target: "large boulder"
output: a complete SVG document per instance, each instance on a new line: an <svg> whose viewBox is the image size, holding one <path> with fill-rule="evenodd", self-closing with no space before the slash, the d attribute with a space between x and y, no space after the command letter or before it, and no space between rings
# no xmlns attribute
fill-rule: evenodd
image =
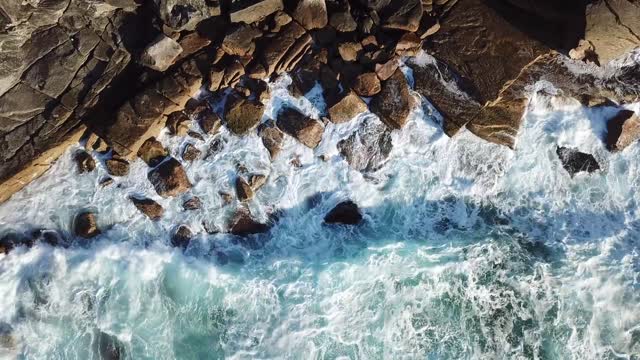
<svg viewBox="0 0 640 360"><path fill-rule="evenodd" d="M359 95L365 97L369 97L373 96L377 94L381 91L381 84L379 78L375 72L370 72L358 75L355 80L353 86L353 90Z"/></svg>
<svg viewBox="0 0 640 360"><path fill-rule="evenodd" d="M614 117L607 122L607 133L606 142L608 150L617 151L622 151L628 146L640 139L640 117L632 111L628 110L622 110Z"/></svg>
<svg viewBox="0 0 640 360"><path fill-rule="evenodd" d="M130 197L131 201L136 208L150 219L153 220L157 220L161 218L164 212L163 207L158 203L151 199L146 198Z"/></svg>
<svg viewBox="0 0 640 360"><path fill-rule="evenodd" d="M368 110L366 103L357 95L353 91L349 91L335 104L328 109L330 121L337 124L347 122L354 118L359 114Z"/></svg>
<svg viewBox="0 0 640 360"><path fill-rule="evenodd" d="M391 132L389 128L375 118L367 118L349 137L337 143L337 147L340 153L346 160L353 169L363 172L370 172L375 171L382 167L386 161L392 149L392 145Z"/></svg>
<svg viewBox="0 0 640 360"><path fill-rule="evenodd" d="M277 120L277 126L285 133L293 137L306 146L313 149L320 143L324 130L324 125L319 121L309 117L292 108L286 107L279 112Z"/></svg>
<svg viewBox="0 0 640 360"><path fill-rule="evenodd" d="M382 25L385 29L400 30L414 32L418 30L423 13L422 0L405 0L403 1L392 1L382 12L385 18Z"/></svg>
<svg viewBox="0 0 640 360"><path fill-rule="evenodd" d="M564 169L569 173L571 177L581 172L586 172L591 173L600 169L600 166L594 157L590 154L581 152L574 148L564 147L557 147L556 152L561 162Z"/></svg>
<svg viewBox="0 0 640 360"><path fill-rule="evenodd" d="M235 134L239 135L243 135L256 128L261 121L264 111L264 105L257 100L253 100L244 97L239 94L232 94L228 99L225 105L224 118L228 129Z"/></svg>
<svg viewBox="0 0 640 360"><path fill-rule="evenodd" d="M228 55L248 56L252 55L255 49L255 44L254 39L262 35L262 32L255 28L248 25L241 25L228 32L223 41L221 47Z"/></svg>
<svg viewBox="0 0 640 360"><path fill-rule="evenodd" d="M300 0L292 14L293 19L300 23L304 28L308 30L324 28L328 22L327 6L324 0Z"/></svg>
<svg viewBox="0 0 640 360"><path fill-rule="evenodd" d="M126 176L129 172L130 163L127 161L118 157L113 157L105 161L105 166L107 173L113 176Z"/></svg>
<svg viewBox="0 0 640 360"><path fill-rule="evenodd" d="M84 212L77 215L74 220L74 225L73 227L75 235L86 239L95 237L100 234L100 230L98 229L95 214L91 212Z"/></svg>
<svg viewBox="0 0 640 360"><path fill-rule="evenodd" d="M392 76L383 83L381 91L373 98L370 104L370 110L374 113L391 129L401 129L405 125L414 104L414 100L410 94L408 84L403 73L398 69Z"/></svg>
<svg viewBox="0 0 640 360"><path fill-rule="evenodd" d="M296 65L310 47L312 42L312 38L301 25L293 21L281 28L276 37L262 38L260 43L263 48L260 61L264 64L267 74L279 73L293 70Z"/></svg>
<svg viewBox="0 0 640 360"><path fill-rule="evenodd" d="M356 225L362 221L363 217L357 205L352 201L344 201L335 206L324 218L324 222L328 224L333 224Z"/></svg>
<svg viewBox="0 0 640 360"><path fill-rule="evenodd" d="M178 160L172 157L164 161L154 168L148 173L148 178L158 194L163 197L170 197L178 195L185 192L191 188L191 184L183 167Z"/></svg>

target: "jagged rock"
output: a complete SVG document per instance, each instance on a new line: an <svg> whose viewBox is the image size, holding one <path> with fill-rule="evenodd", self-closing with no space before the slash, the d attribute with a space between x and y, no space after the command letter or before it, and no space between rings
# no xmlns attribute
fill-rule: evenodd
<svg viewBox="0 0 640 360"><path fill-rule="evenodd" d="M180 225L175 231L171 238L171 245L174 247L178 247L183 249L183 250L187 248L193 236L193 234L191 230L188 226L184 225Z"/></svg>
<svg viewBox="0 0 640 360"><path fill-rule="evenodd" d="M253 191L257 191L265 184L267 180L267 176L265 175L259 174L255 174L250 176L248 183Z"/></svg>
<svg viewBox="0 0 640 360"><path fill-rule="evenodd" d="M119 158L112 158L105 161L105 166L108 174L115 176L126 176L129 172L129 162L123 159Z"/></svg>
<svg viewBox="0 0 640 360"><path fill-rule="evenodd" d="M593 155L581 152L574 148L562 147L557 147L556 152L561 162L563 167L572 177L576 174L582 172L586 172L591 173L601 168Z"/></svg>
<svg viewBox="0 0 640 360"><path fill-rule="evenodd" d="M354 61L358 58L359 52L363 49L362 45L358 42L343 42L338 45L338 51L340 55L343 60L349 62Z"/></svg>
<svg viewBox="0 0 640 360"><path fill-rule="evenodd" d="M324 222L328 224L335 224L356 225L361 222L363 218L361 213L358 207L354 202L350 201L344 201L335 206L324 218Z"/></svg>
<svg viewBox="0 0 640 360"><path fill-rule="evenodd" d="M196 196L195 196L183 202L182 206L185 211L201 209L202 207L202 202L200 198Z"/></svg>
<svg viewBox="0 0 640 360"><path fill-rule="evenodd" d="M640 139L640 117L630 110L622 110L613 118L608 121L607 126L607 131L606 144L608 149L612 151L622 151L628 146Z"/></svg>
<svg viewBox="0 0 640 360"><path fill-rule="evenodd" d="M255 49L255 44L254 39L262 35L261 31L248 25L241 25L228 33L227 33L222 44L222 48L228 55L247 56L252 55Z"/></svg>
<svg viewBox="0 0 640 360"><path fill-rule="evenodd" d="M170 134L176 136L185 136L189 129L189 124L190 120L188 116L182 111L177 111L170 114L167 118L166 122L166 126Z"/></svg>
<svg viewBox="0 0 640 360"><path fill-rule="evenodd" d="M322 123L307 116L292 108L284 108L278 113L277 125L283 132L293 137L306 146L313 149L320 143L324 131L324 127Z"/></svg>
<svg viewBox="0 0 640 360"><path fill-rule="evenodd" d="M329 108L329 119L334 123L343 123L349 121L359 114L368 110L366 103L357 95L352 91L350 91L340 100L334 105Z"/></svg>
<svg viewBox="0 0 640 360"><path fill-rule="evenodd" d="M392 1L384 10L384 12L390 14L383 22L382 27L388 29L393 29L414 32L418 30L423 13L422 0L406 0L404 1Z"/></svg>
<svg viewBox="0 0 640 360"><path fill-rule="evenodd" d="M83 150L74 153L74 160L77 166L78 172L82 174L83 173L90 172L95 169L95 161L89 153Z"/></svg>
<svg viewBox="0 0 640 360"><path fill-rule="evenodd" d="M586 11L586 22L584 38L592 44L596 53L600 63L605 64L613 59L617 58L635 48L640 47L640 5L637 1L623 0L597 0L588 5Z"/></svg>
<svg viewBox="0 0 640 360"><path fill-rule="evenodd" d="M225 118L227 128L236 135L243 135L257 127L261 120L264 112L264 105L260 102L256 100L251 100L236 94L229 96L229 97L225 105L224 120Z"/></svg>
<svg viewBox="0 0 640 360"><path fill-rule="evenodd" d="M268 151L270 155L271 160L275 159L280 152L282 148L282 144L284 140L284 134L276 126L273 120L267 122L260 125L258 129L258 133L262 140L263 144Z"/></svg>
<svg viewBox="0 0 640 360"><path fill-rule="evenodd" d="M261 53L262 57L261 62L265 65L267 74L279 73L292 70L302 57L311 44L312 40L311 36L307 33L303 27L296 22L294 20L282 28L275 38L261 39L264 49Z"/></svg>
<svg viewBox="0 0 640 360"><path fill-rule="evenodd" d="M163 197L170 197L178 195L187 191L192 186L183 167L177 159L173 158L169 158L161 163L156 167L149 171L148 178L159 195Z"/></svg>
<svg viewBox="0 0 640 360"><path fill-rule="evenodd" d="M197 149L194 145L190 144L187 144L184 149L182 153L182 156L183 160L188 161L190 162L195 160L200 157L201 153L201 151Z"/></svg>
<svg viewBox="0 0 640 360"><path fill-rule="evenodd" d="M241 177L237 177L235 183L236 193L238 200L242 202L247 201L253 198L254 194L254 193L250 185Z"/></svg>
<svg viewBox="0 0 640 360"><path fill-rule="evenodd" d="M370 110L374 113L391 129L401 129L407 122L409 113L412 109L414 102L409 92L409 88L404 74L398 69L393 75L382 84L382 89L372 100L370 104Z"/></svg>
<svg viewBox="0 0 640 360"><path fill-rule="evenodd" d="M179 61L195 53L209 45L212 41L202 36L196 32L193 32L181 37L178 42L183 50L179 57L175 61Z"/></svg>
<svg viewBox="0 0 640 360"><path fill-rule="evenodd" d="M194 0L157 0L160 17L163 23L175 31L190 30L194 30L197 24L206 19L213 16L217 16L221 14L220 5L218 1Z"/></svg>
<svg viewBox="0 0 640 360"><path fill-rule="evenodd" d="M267 232L270 228L269 225L258 222L252 218L250 211L244 207L239 207L230 222L228 227L231 234L239 236L247 236L255 234Z"/></svg>
<svg viewBox="0 0 640 360"><path fill-rule="evenodd" d="M165 147L158 141L153 137L151 137L144 142L137 152L137 156L141 158L148 166L154 167L166 158L169 154Z"/></svg>
<svg viewBox="0 0 640 360"><path fill-rule="evenodd" d="M86 239L95 237L100 234L100 230L98 229L95 214L89 212L85 212L77 215L74 220L74 231L75 235Z"/></svg>
<svg viewBox="0 0 640 360"><path fill-rule="evenodd" d="M397 55L404 56L415 56L420 49L422 44L421 39L414 33L405 33L400 39L397 43L395 50Z"/></svg>
<svg viewBox="0 0 640 360"><path fill-rule="evenodd" d="M162 206L153 200L146 198L142 198L130 197L130 199L136 208L145 215L152 220L157 220L161 218L164 212L164 210Z"/></svg>
<svg viewBox="0 0 640 360"><path fill-rule="evenodd" d="M167 70L175 61L182 52L182 47L173 39L161 33L144 51L140 60L141 64L155 70L163 72Z"/></svg>
<svg viewBox="0 0 640 360"><path fill-rule="evenodd" d="M378 94L381 90L381 84L379 79L375 72L371 72L358 75L355 80L353 85L353 89L358 95L366 97L370 97Z"/></svg>
<svg viewBox="0 0 640 360"><path fill-rule="evenodd" d="M305 29L309 30L323 28L327 25L328 21L327 8L325 0L300 0L292 14L293 19L303 26Z"/></svg>
<svg viewBox="0 0 640 360"><path fill-rule="evenodd" d="M337 147L340 153L346 160L352 168L361 172L371 172L380 169L386 161L393 147L390 130L382 123L375 119L368 118L347 138L338 142Z"/></svg>
<svg viewBox="0 0 640 360"><path fill-rule="evenodd" d="M579 60L587 62L591 62L599 65L598 56L596 53L592 43L588 41L584 40L580 40L580 41L577 47L569 51L569 55L570 59Z"/></svg>
<svg viewBox="0 0 640 360"><path fill-rule="evenodd" d="M204 112L201 116L199 123L201 130L206 134L213 134L217 133L221 126L222 122L219 116L215 113L209 109L209 110Z"/></svg>
<svg viewBox="0 0 640 360"><path fill-rule="evenodd" d="M232 0L230 11L230 20L235 23L239 22L243 22L247 24L253 23L262 20L271 14L284 9L284 6L282 0Z"/></svg>

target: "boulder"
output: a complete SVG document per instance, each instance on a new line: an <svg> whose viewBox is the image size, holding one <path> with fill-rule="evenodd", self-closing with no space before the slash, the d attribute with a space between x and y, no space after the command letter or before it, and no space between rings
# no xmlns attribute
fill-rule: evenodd
<svg viewBox="0 0 640 360"><path fill-rule="evenodd" d="M293 19L308 30L324 28L328 22L327 6L326 5L325 0L300 0L294 10L292 14Z"/></svg>
<svg viewBox="0 0 640 360"><path fill-rule="evenodd" d="M238 200L242 202L247 201L253 198L254 194L253 190L249 184L242 177L238 176L236 179L235 183L236 193Z"/></svg>
<svg viewBox="0 0 640 360"><path fill-rule="evenodd" d="M355 80L353 86L353 90L359 95L365 97L369 97L373 96L377 94L381 91L381 84L379 79L375 72L370 72L358 75Z"/></svg>
<svg viewBox="0 0 640 360"><path fill-rule="evenodd" d="M89 153L83 150L80 150L74 154L74 162L76 163L78 171L80 174L93 171L95 168L95 161Z"/></svg>
<svg viewBox="0 0 640 360"><path fill-rule="evenodd" d="M607 122L607 131L606 144L608 149L612 151L622 151L628 146L640 139L640 117L632 111L628 110L622 110L613 118Z"/></svg>
<svg viewBox="0 0 640 360"><path fill-rule="evenodd" d="M221 14L220 5L218 1L194 0L158 0L156 3L158 7L160 18L164 24L175 31L180 31L187 30L191 31L195 29L197 24L206 19L213 16L217 16Z"/></svg>
<svg viewBox="0 0 640 360"><path fill-rule="evenodd" d="M182 204L182 206L185 211L201 209L202 207L202 202L200 198L195 196L187 200Z"/></svg>
<svg viewBox="0 0 640 360"><path fill-rule="evenodd" d="M144 142L137 152L137 156L141 158L145 163L151 167L154 167L164 160L169 154L166 148L158 141L153 137L151 137Z"/></svg>
<svg viewBox="0 0 640 360"><path fill-rule="evenodd" d="M261 31L248 25L243 24L227 33L221 45L222 49L229 55L246 56L252 55L255 49L255 44L254 39L262 35Z"/></svg>
<svg viewBox="0 0 640 360"><path fill-rule="evenodd" d="M259 21L276 12L285 9L282 0L232 0L229 15L231 22L236 23L241 22L249 24Z"/></svg>
<svg viewBox="0 0 640 360"><path fill-rule="evenodd" d="M272 119L259 126L258 130L258 134L262 140L263 144L268 151L270 155L271 160L274 160L280 152L282 148L282 144L284 140L284 134L277 128L275 123Z"/></svg>
<svg viewBox="0 0 640 360"><path fill-rule="evenodd" d="M161 218L164 212L164 210L162 206L153 200L146 198L142 198L130 197L130 199L136 208L145 215L152 220L157 220Z"/></svg>
<svg viewBox="0 0 640 360"><path fill-rule="evenodd" d="M189 129L190 120L188 116L182 111L177 111L170 114L167 118L166 122L166 126L169 131L169 134L176 136L185 136Z"/></svg>
<svg viewBox="0 0 640 360"><path fill-rule="evenodd" d="M358 207L354 202L350 201L344 201L335 206L324 218L324 222L328 224L334 224L355 225L359 224L363 218L361 213Z"/></svg>
<svg viewBox="0 0 640 360"><path fill-rule="evenodd" d="M391 132L388 127L376 119L369 117L347 138L338 142L337 147L340 153L349 164L351 168L364 173L376 171L382 167L386 161L393 147L392 143Z"/></svg>
<svg viewBox="0 0 640 360"><path fill-rule="evenodd" d="M414 32L418 30L423 13L422 0L406 0L402 1L393 1L383 10L382 14L390 14L383 20L382 27L386 29L401 30L410 32Z"/></svg>
<svg viewBox="0 0 640 360"><path fill-rule="evenodd" d="M312 38L301 25L294 21L292 21L281 29L281 31L275 37L266 39L266 38L261 39L260 43L263 49L261 52L261 61L264 65L268 75L293 70L296 65L310 47L312 42Z"/></svg>
<svg viewBox="0 0 640 360"><path fill-rule="evenodd" d="M256 100L251 100L236 93L231 95L226 102L224 112L224 120L225 118L227 128L236 135L243 135L256 128L260 122L262 118L264 110L264 105L260 102Z"/></svg>
<svg viewBox="0 0 640 360"><path fill-rule="evenodd" d="M92 238L100 234L100 230L98 229L95 214L90 212L84 212L77 215L74 220L74 234L85 239Z"/></svg>
<svg viewBox="0 0 640 360"><path fill-rule="evenodd" d="M362 45L358 42L343 42L338 45L338 51L341 57L344 61L351 62L357 60L359 53L363 49Z"/></svg>
<svg viewBox="0 0 640 360"><path fill-rule="evenodd" d="M590 62L600 66L598 56L596 53L594 47L592 43L586 40L580 40L578 46L571 50L570 49L569 55L570 59L579 60L586 62Z"/></svg>
<svg viewBox="0 0 640 360"><path fill-rule="evenodd" d="M277 126L285 133L293 137L306 146L313 149L320 143L324 130L323 124L319 121L309 117L292 108L287 107L281 110L278 115Z"/></svg>
<svg viewBox="0 0 640 360"><path fill-rule="evenodd" d="M420 49L421 49L422 41L415 33L405 33L400 39L397 43L395 50L397 55L404 56L415 56Z"/></svg>
<svg viewBox="0 0 640 360"><path fill-rule="evenodd" d="M368 110L366 103L357 95L353 91L349 91L334 105L329 108L329 120L337 124L349 121L358 115Z"/></svg>
<svg viewBox="0 0 640 360"><path fill-rule="evenodd" d="M267 176L262 174L254 174L249 177L248 185L249 184L251 188L254 192L259 190L266 182L267 180Z"/></svg>
<svg viewBox="0 0 640 360"><path fill-rule="evenodd" d="M400 129L405 125L414 104L414 100L410 94L408 84L403 73L398 69L392 76L383 83L380 93L374 96L370 104L370 110L374 113L391 129Z"/></svg>
<svg viewBox="0 0 640 360"><path fill-rule="evenodd" d="M187 144L184 148L182 152L182 159L190 162L195 160L200 157L201 153L201 151L196 148L193 144Z"/></svg>
<svg viewBox="0 0 640 360"><path fill-rule="evenodd" d="M247 236L255 234L267 232L270 228L270 226L266 224L258 222L254 220L249 210L244 207L239 207L236 212L230 221L228 227L231 234L239 236Z"/></svg>
<svg viewBox="0 0 640 360"><path fill-rule="evenodd" d="M188 226L184 225L180 225L174 232L171 238L171 246L176 247L183 249L183 250L187 248L193 236L193 234L191 230Z"/></svg>
<svg viewBox="0 0 640 360"><path fill-rule="evenodd" d="M191 188L191 184L183 167L178 160L174 158L170 158L162 162L148 173L148 178L158 194L163 197L170 197L178 195L185 192Z"/></svg>
<svg viewBox="0 0 640 360"><path fill-rule="evenodd" d="M336 3L335 8L330 9L329 14L330 12L329 22L330 26L340 32L351 32L357 30L357 23L351 14L351 11L349 1L340 1Z"/></svg>
<svg viewBox="0 0 640 360"><path fill-rule="evenodd" d="M570 175L572 177L578 173L583 172L591 173L601 168L595 158L590 154L581 152L574 148L562 147L557 147L556 152L561 162L563 167Z"/></svg>
<svg viewBox="0 0 640 360"><path fill-rule="evenodd" d="M129 172L129 166L130 168L129 162L120 158L114 157L105 161L105 166L108 174L115 176L126 176Z"/></svg>
<svg viewBox="0 0 640 360"><path fill-rule="evenodd" d="M97 343L97 351L100 359L109 360L119 360L125 356L126 352L124 344L115 336L106 333L99 330L95 338Z"/></svg>
<svg viewBox="0 0 640 360"><path fill-rule="evenodd" d="M175 61L182 52L182 48L179 43L163 34L161 34L150 44L144 50L141 56L140 61L141 64L155 70L162 72L166 71Z"/></svg>
<svg viewBox="0 0 640 360"><path fill-rule="evenodd" d="M199 120L199 125L203 133L208 134L216 134L220 128L222 124L220 117L214 112L209 109L202 113Z"/></svg>
<svg viewBox="0 0 640 360"><path fill-rule="evenodd" d="M381 81L384 81L391 77L399 67L399 57L394 57L389 60L383 63L379 63L375 65L375 70L376 74Z"/></svg>

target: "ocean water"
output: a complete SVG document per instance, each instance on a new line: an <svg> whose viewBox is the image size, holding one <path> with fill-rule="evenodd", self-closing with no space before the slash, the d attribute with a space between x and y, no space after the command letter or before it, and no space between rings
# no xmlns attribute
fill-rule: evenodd
<svg viewBox="0 0 640 360"><path fill-rule="evenodd" d="M74 170L71 148L48 173L0 206L0 231L21 233L50 228L71 243L67 248L38 243L33 248L19 247L0 261L0 357L24 359L108 359L110 344L126 359L640 359L640 193L640 145L635 144L618 153L608 153L602 140L614 108L586 108L571 100L533 95L514 151L484 141L464 130L451 139L442 133L439 114L415 92L419 104L404 129L393 133L393 149L386 165L376 172L365 176L351 169L337 152L336 143L366 121L379 121L372 113L362 113L347 124L328 125L322 143L314 152L288 137L283 151L272 164L258 136L234 137L225 130L194 144L205 153L212 141L225 145L220 152L185 166L194 187L190 193L201 198L203 209L186 212L180 209L186 197L158 198L146 178L147 167L140 159L133 163L129 175L104 188L97 184L107 172L99 161L96 171L80 175ZM223 206L219 191L231 192L239 163L253 173L268 174L268 182L248 205L255 216L265 221L273 211L281 211L280 219L268 233L243 240L224 233L208 234L204 227L223 229L238 203ZM292 98L285 88L291 79L285 76L271 84L272 95L264 118L273 117L284 104L316 117L326 109L318 86L302 99ZM557 146L570 146L595 155L603 170L570 178L555 154ZM322 225L324 214L345 198L354 200L364 212L365 222L357 227ZM70 235L73 215L88 209L96 212L102 234L88 243ZM128 196L138 194L154 198L165 207L165 216L158 222L151 222L130 203ZM185 252L169 246L171 232L180 224L188 224L196 235ZM159 138L177 158L188 139L162 134ZM298 157L303 165L295 169L289 161ZM626 107L640 113L640 102ZM221 105L225 99L209 99ZM403 68L411 81L410 68Z"/></svg>

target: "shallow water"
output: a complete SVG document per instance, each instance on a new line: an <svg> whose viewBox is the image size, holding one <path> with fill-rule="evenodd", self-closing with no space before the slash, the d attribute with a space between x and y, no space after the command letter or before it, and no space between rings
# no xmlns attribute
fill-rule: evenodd
<svg viewBox="0 0 640 360"><path fill-rule="evenodd" d="M535 95L531 102L514 151L482 141L465 130L451 139L442 133L438 115L423 98L403 131L393 133L393 150L385 167L366 177L350 169L335 146L363 121L379 121L368 112L344 125L328 125L322 144L313 152L288 137L285 148L273 164L257 136L235 137L225 131L195 144L204 153L212 141L224 141L224 149L211 157L185 166L194 186L191 193L203 199L203 210L182 212L183 197L160 199L146 179L147 166L137 159L128 175L105 189L97 184L106 173L101 164L93 173L78 175L73 169L71 148L47 174L0 206L0 230L24 232L38 228L55 229L75 243L69 249L40 243L31 249L21 247L0 258L0 322L11 329L14 344L0 355L29 359L98 359L105 336L115 337L127 359L268 359L483 359L490 358L553 359L640 359L640 275L638 191L640 145L636 144L617 154L608 153L602 141L606 119L617 110L610 108L588 109L569 101ZM248 207L263 221L276 209L283 214L270 232L245 242L226 234L207 235L203 227L223 229L237 203L223 207L218 191L231 192L237 164L244 164L251 173L269 174L268 181ZM274 116L283 104L293 105L316 117L325 110L319 86L301 99L293 99L286 90L289 79L285 77L274 83L265 118ZM603 170L570 178L555 155L556 146L572 146L595 155ZM355 228L322 225L322 218L335 204L352 198L365 212L365 224ZM84 208L96 211L102 235L86 244L70 236L73 216ZM165 207L165 215L158 223L146 219L127 199L134 193L152 197ZM168 245L171 232L178 224L186 224L198 233L185 253ZM159 139L177 156L187 140L162 134ZM303 167L292 168L290 160L299 155ZM627 106L640 113L640 103Z"/></svg>

